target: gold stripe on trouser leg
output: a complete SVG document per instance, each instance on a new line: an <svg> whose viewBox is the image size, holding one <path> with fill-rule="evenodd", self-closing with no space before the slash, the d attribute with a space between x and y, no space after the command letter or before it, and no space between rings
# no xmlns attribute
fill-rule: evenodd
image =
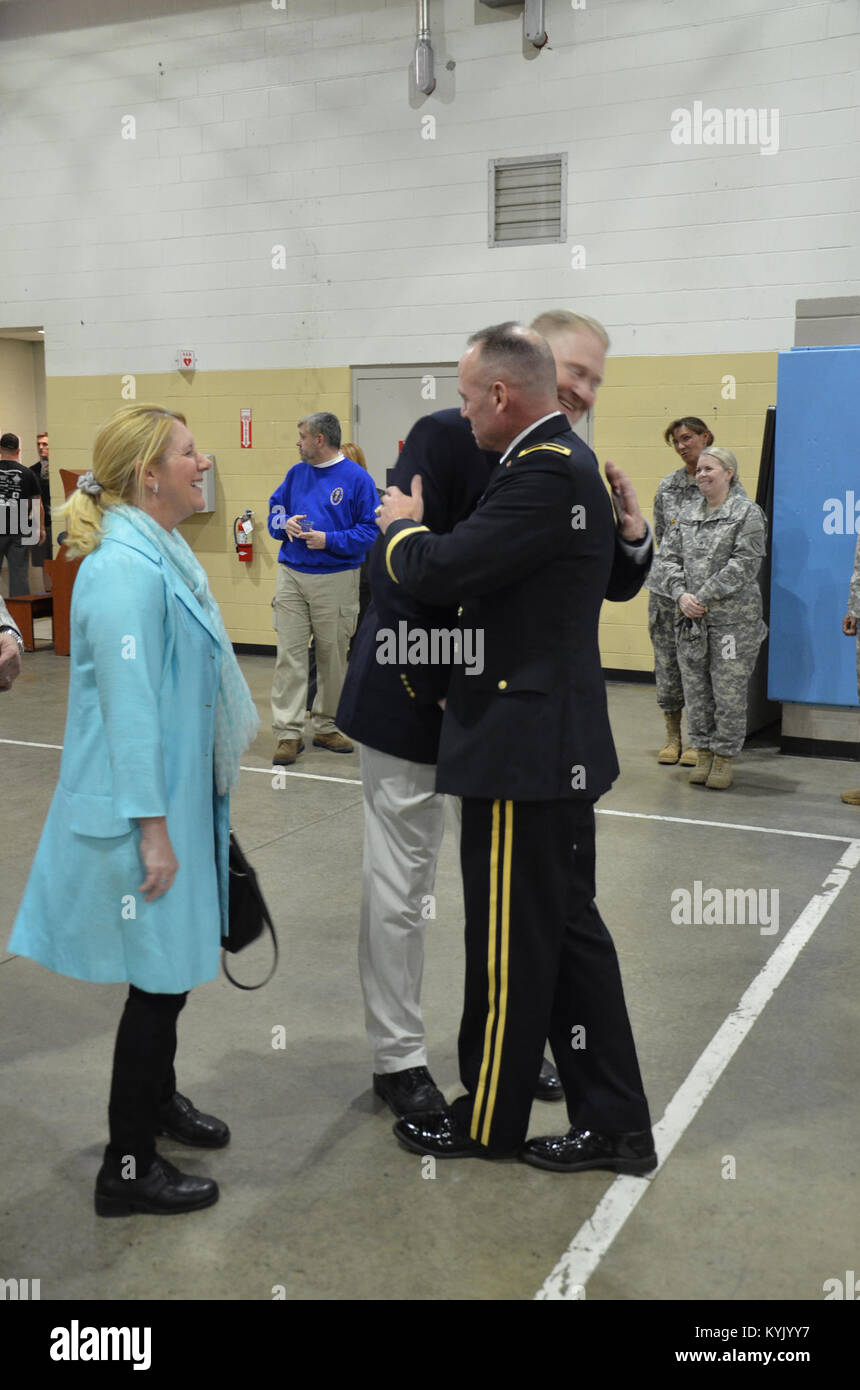
<svg viewBox="0 0 860 1390"><path fill-rule="evenodd" d="M482 1062L473 1107L470 1137L477 1142L480 1119L480 1112L483 1105L487 1075L490 1063L492 1036L495 1019L495 976L496 942L497 890L499 837L500 802L494 800L492 812L491 845L489 871L488 954L488 1009Z"/></svg>
<svg viewBox="0 0 860 1390"><path fill-rule="evenodd" d="M511 866L513 829L513 803L506 800L502 886L500 947L499 1013L490 1087L481 1139L481 1143L488 1146L497 1090L506 1020L508 986L510 907Z"/></svg>

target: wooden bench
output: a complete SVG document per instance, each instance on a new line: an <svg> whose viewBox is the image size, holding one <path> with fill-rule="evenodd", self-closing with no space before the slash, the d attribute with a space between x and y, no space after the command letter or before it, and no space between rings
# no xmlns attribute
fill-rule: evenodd
<svg viewBox="0 0 860 1390"><path fill-rule="evenodd" d="M70 560L66 558L65 546L61 545L55 559L45 561L45 570L51 581L51 595L54 601L53 614L53 638L55 655L70 655L70 610L72 591L76 575L82 561L81 559Z"/></svg>
<svg viewBox="0 0 860 1390"><path fill-rule="evenodd" d="M29 652L35 651L34 627L34 619L48 615L53 619L53 598L51 593L10 596L5 600L8 611L21 632L25 650Z"/></svg>

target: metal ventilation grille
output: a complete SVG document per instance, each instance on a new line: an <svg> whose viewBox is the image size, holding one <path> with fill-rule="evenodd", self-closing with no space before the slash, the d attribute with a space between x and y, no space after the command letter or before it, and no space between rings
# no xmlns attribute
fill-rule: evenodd
<svg viewBox="0 0 860 1390"><path fill-rule="evenodd" d="M561 154L518 158L491 160L489 167L489 246L564 242L566 238L566 191L567 155Z"/></svg>

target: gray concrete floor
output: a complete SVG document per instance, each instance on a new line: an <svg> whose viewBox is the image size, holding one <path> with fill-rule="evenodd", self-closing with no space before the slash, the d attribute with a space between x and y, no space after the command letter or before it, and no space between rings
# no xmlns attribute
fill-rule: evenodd
<svg viewBox="0 0 860 1390"><path fill-rule="evenodd" d="M106 1136L106 1103L113 1038L126 988L70 981L8 954L0 962L0 1081L4 1098L0 1216L0 1277L40 1278L42 1299L270 1299L279 1284L289 1299L532 1299L613 1181L611 1174L553 1175L514 1163L439 1162L433 1179L394 1142L389 1112L373 1097L355 961L363 819L357 755L337 756L310 747L293 770L285 789L272 789L268 701L271 660L242 657L264 725L234 801L233 822L260 873L281 936L281 967L274 981L258 994L241 994L222 979L193 992L180 1024L179 1088L232 1125L233 1143L213 1155L162 1141L165 1153L186 1169L218 1177L222 1200L208 1211L166 1221L144 1216L105 1222L92 1213L92 1184ZM858 1266L857 869L601 1261L586 1289L589 1300L821 1300L824 1282ZM752 742L739 762L735 789L723 794L689 786L684 771L655 764L663 728L650 687L612 685L610 706L623 774L600 808L680 818L676 821L598 817L599 906L616 939L645 1082L655 1122L713 1035L847 847L835 840L766 835L731 825L792 829L825 836L860 836L860 810L841 805L838 791L860 782L857 765L781 757L767 739ZM25 671L0 708L0 942L6 942L57 776L59 751L29 745L62 743L68 663L46 646L26 658ZM448 833L439 867L436 920L429 925L424 1001L433 1072L450 1097L457 1093L456 1040L462 982L462 907L455 843ZM700 879L706 886L779 889L780 931L766 937L753 926L679 926L670 921L671 892ZM566 1129L561 1106L534 1105L531 1133ZM258 947L235 967L253 977L267 950ZM276 1026L286 1028L286 1049L271 1047ZM735 1159L735 1179L722 1177L728 1155Z"/></svg>

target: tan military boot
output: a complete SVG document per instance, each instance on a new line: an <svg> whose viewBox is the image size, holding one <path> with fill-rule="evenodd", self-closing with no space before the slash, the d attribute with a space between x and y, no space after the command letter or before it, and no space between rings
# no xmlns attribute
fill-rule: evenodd
<svg viewBox="0 0 860 1390"><path fill-rule="evenodd" d="M705 784L710 789L728 789L732 784L733 779L732 772L732 758L719 755L714 755L712 767Z"/></svg>
<svg viewBox="0 0 860 1390"><path fill-rule="evenodd" d="M714 759L714 755L710 750L704 749L696 750L697 754L697 760L695 768L688 779L691 784L705 784L708 779Z"/></svg>
<svg viewBox="0 0 860 1390"><path fill-rule="evenodd" d="M354 745L340 731L336 730L330 733L318 734L313 738L313 746L324 748L330 751L345 754L354 752Z"/></svg>
<svg viewBox="0 0 860 1390"><path fill-rule="evenodd" d="M681 712L664 712L667 738L665 746L661 749L658 755L658 763L668 765L677 763L681 753L681 736L680 732L681 720Z"/></svg>
<svg viewBox="0 0 860 1390"><path fill-rule="evenodd" d="M304 741L298 738L283 738L278 741L272 760L272 766L289 766L295 762L299 753L303 751L305 747Z"/></svg>
<svg viewBox="0 0 860 1390"><path fill-rule="evenodd" d="M860 789L856 790L851 790L841 793L841 799L842 802L849 805L860 806Z"/></svg>
<svg viewBox="0 0 860 1390"><path fill-rule="evenodd" d="M696 765L697 759L697 751L694 747L689 747L684 750L680 760L679 765L683 767L692 767Z"/></svg>

